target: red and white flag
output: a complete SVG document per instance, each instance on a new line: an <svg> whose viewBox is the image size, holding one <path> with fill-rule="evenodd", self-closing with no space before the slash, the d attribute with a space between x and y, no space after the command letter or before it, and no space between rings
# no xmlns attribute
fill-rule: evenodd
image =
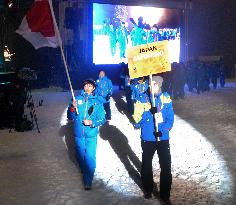
<svg viewBox="0 0 236 205"><path fill-rule="evenodd" d="M35 49L37 49L43 47L51 47L55 48L59 46L59 40L55 32L55 27L52 14L48 0L35 0L35 1L32 6L27 12L22 21L19 27L16 31L17 33L21 35L33 45Z"/></svg>

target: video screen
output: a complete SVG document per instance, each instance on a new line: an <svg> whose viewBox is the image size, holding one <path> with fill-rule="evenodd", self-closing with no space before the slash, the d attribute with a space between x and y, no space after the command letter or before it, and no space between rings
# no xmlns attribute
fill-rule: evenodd
<svg viewBox="0 0 236 205"><path fill-rule="evenodd" d="M181 33L180 29L181 19L181 10L177 9L172 9L152 7L116 5L93 3L93 64L118 64L122 62L127 63L128 61L126 54L126 49L130 47L164 40L168 40L168 45L170 60L170 62L179 62L180 52L180 37Z"/></svg>

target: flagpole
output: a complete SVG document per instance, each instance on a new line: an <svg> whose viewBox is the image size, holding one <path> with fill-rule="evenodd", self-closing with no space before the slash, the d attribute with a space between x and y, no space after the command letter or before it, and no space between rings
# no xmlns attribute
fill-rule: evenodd
<svg viewBox="0 0 236 205"><path fill-rule="evenodd" d="M75 101L75 96L73 90L72 85L69 74L67 65L65 57L63 48L62 47L62 42L61 38L57 24L54 13L53 9L52 2L51 0L47 0L49 1L49 4L53 20L55 32L59 42L59 48L60 46L61 53L63 60L65 68L66 73L69 83L70 88L72 95L73 100Z"/></svg>
<svg viewBox="0 0 236 205"><path fill-rule="evenodd" d="M151 92L151 96L152 98L151 103L152 107L156 107L155 103L155 99L152 85L152 75L153 74L149 75L149 83ZM158 132L158 124L156 118L156 112L153 116L154 122L154 127L156 132ZM160 139L161 138L157 137L157 141L160 141Z"/></svg>

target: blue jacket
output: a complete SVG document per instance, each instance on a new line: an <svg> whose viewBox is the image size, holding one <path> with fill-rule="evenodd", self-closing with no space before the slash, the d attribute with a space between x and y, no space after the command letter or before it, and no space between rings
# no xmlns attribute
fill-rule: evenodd
<svg viewBox="0 0 236 205"><path fill-rule="evenodd" d="M103 106L103 105L98 99L96 95L88 95L83 90L80 95L76 97L76 99L78 114L75 113L77 112L73 112L71 108L71 105L68 107L67 116L69 120L73 120L74 122L74 131L75 137L96 137L98 133L98 127L106 122L105 116L105 112ZM90 126L86 126L82 123L84 119L88 120L92 120L92 125Z"/></svg>
<svg viewBox="0 0 236 205"><path fill-rule="evenodd" d="M166 93L162 93L155 97L155 105L157 108L162 114L163 120L163 122L158 124L158 131L162 132L162 137L160 137L160 141L169 139L169 132L173 126L174 120L174 113L171 99L170 98L169 94L165 92ZM140 122L139 121L139 125L141 128L141 136L142 140L151 141L156 141L156 139L153 133L155 131L154 126L154 122L152 113L149 111L145 111L142 116L142 118Z"/></svg>
<svg viewBox="0 0 236 205"><path fill-rule="evenodd" d="M105 98L109 95L110 96L112 95L112 91L113 87L111 80L106 76L102 77L104 78L100 78L96 80L96 91L95 89L96 94L99 96L100 101L104 103L109 101L109 98Z"/></svg>

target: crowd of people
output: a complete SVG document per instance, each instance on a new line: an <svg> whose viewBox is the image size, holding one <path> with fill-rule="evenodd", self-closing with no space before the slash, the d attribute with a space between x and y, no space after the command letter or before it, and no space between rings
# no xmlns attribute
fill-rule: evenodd
<svg viewBox="0 0 236 205"><path fill-rule="evenodd" d="M132 27L129 31L127 24L128 26L128 22L112 22L104 21L102 34L107 35L109 36L110 48L111 55L114 57L117 48L117 44L118 42L120 53L120 57L121 59L126 57L126 48L128 47L128 43L131 46L135 46L144 44L151 43L158 41L167 40L175 40L175 38L180 38L180 33L178 28L159 28L157 24L151 25L147 23L144 23L144 20L142 16L139 16L137 24L132 17L129 19L132 25Z"/></svg>
<svg viewBox="0 0 236 205"><path fill-rule="evenodd" d="M152 85L152 95L147 82L144 77L137 79L136 83L133 88L129 90L130 98L130 102L135 106L128 111L132 114L134 120L133 123L135 129L141 129L142 164L140 174L140 179L142 183L142 190L146 199L151 198L154 191L154 185L152 167L152 163L153 155L157 152L161 169L160 178L160 184L159 199L165 204L171 204L170 195L172 181L171 168L171 159L169 141L169 134L174 122L174 113L172 103L170 96L167 92L162 92L163 77L159 76L154 76L151 83ZM111 119L110 98L112 94L113 85L111 81L106 75L104 71L100 71L99 78L95 81L91 79L85 79L83 90L80 91L78 96L70 102L67 112L68 119L74 121L74 130L76 158L80 168L81 174L83 175L84 189L87 190L92 190L92 183L96 166L96 158L97 138L100 126L102 126L106 123L109 127L109 122ZM125 77L126 84L129 83ZM127 100L127 105L129 104Z"/></svg>
<svg viewBox="0 0 236 205"><path fill-rule="evenodd" d="M170 93L173 99L183 99L185 95L185 84L190 92L195 92L199 94L208 91L212 88L212 89L216 89L218 85L218 81L221 87L225 87L225 69L224 65L222 61L216 62L207 62L195 61L191 61L186 64L180 63L173 63L171 71L163 74L163 76L165 79L165 83L163 89Z"/></svg>
<svg viewBox="0 0 236 205"><path fill-rule="evenodd" d="M171 158L169 140L169 131L172 129L174 121L174 112L171 99L183 99L185 95L184 90L186 84L190 92L195 92L199 94L210 90L210 83L212 83L213 90L217 88L217 78L220 78L220 86L224 87L225 83L224 78L224 68L222 62L212 63L204 63L197 61L192 61L185 65L182 63L173 63L171 71L149 77L141 77L134 79L130 79L128 71L128 66L125 64L121 64L122 68L121 79L119 88L125 91L127 110L133 118L132 122L135 129L141 129L142 164L140 174L140 179L142 183L142 190L146 199L152 198L154 191L154 186L152 166L153 155L157 152L161 171L160 174L160 188L158 193L159 199L164 204L171 204L170 198L170 194L172 182L171 165ZM83 178L85 190L91 190L96 166L96 158L97 138L100 126L102 126L106 123L108 127L111 119L110 99L113 91L113 85L110 79L106 75L105 71L100 71L97 80L87 79L84 82L84 87L79 94L68 106L68 119L74 121L74 131L76 156Z"/></svg>
<svg viewBox="0 0 236 205"><path fill-rule="evenodd" d="M214 62L191 61L186 64L182 63L177 63L175 62L171 64L171 71L166 72L160 74L164 80L162 90L168 92L172 98L172 99L176 100L180 99L184 99L185 95L185 87L187 86L188 92L195 92L198 94L208 91L211 89L217 89L217 86L224 87L225 85L225 67L222 61ZM129 91L134 89L137 83L137 79L130 79L127 66L124 70L123 68L121 75L120 74L121 82L120 89L125 89L127 101L128 103L131 97L133 99L135 98L129 94L133 92ZM145 76L144 80L148 82L148 78Z"/></svg>

